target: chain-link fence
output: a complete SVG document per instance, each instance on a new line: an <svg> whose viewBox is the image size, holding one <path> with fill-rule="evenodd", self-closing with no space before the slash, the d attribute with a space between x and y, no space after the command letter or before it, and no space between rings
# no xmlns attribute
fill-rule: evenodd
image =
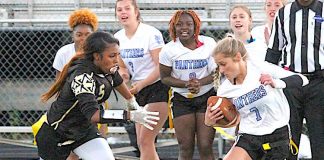
<svg viewBox="0 0 324 160"><path fill-rule="evenodd" d="M55 71L52 65L55 55L59 48L64 45L72 42L71 35L66 22L70 13L77 8L89 8L96 12L99 18L100 24L99 29L113 33L120 29L120 25L116 21L114 10L115 0L55 0L50 1L36 0L0 0L0 62L1 66L0 73L0 126L31 126L46 110L50 103L45 104L41 103L39 98L41 94L45 92L53 82L55 75ZM202 20L202 29L201 34L210 36L216 39L221 39L228 30L228 13L231 6L238 3L247 5L252 11L256 24L262 24L265 16L263 12L264 0L177 0L138 0L144 22L156 27L162 32L166 42L170 40L167 29L169 20L174 12L178 9L192 9L196 10ZM2 130L0 137L16 139L31 139L32 135L28 133L22 134L9 134Z"/></svg>

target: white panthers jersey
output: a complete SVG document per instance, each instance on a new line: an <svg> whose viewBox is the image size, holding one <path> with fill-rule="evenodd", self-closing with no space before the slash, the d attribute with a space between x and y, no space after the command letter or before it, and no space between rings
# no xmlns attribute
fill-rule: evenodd
<svg viewBox="0 0 324 160"><path fill-rule="evenodd" d="M195 78L200 79L206 77L212 73L215 69L216 65L212 57L212 53L216 45L215 39L209 37L203 36L198 36L199 41L203 43L203 45L194 50L189 49L183 46L178 37L175 42L173 41L170 42L163 47L161 51L159 60L161 64L172 68L171 76L175 78L180 80L187 81L191 78ZM187 88L182 88L172 87L173 91L178 93L186 97L190 96L196 97L202 95L208 91L213 87L213 83L205 85L200 88L200 93L192 95Z"/></svg>
<svg viewBox="0 0 324 160"><path fill-rule="evenodd" d="M254 41L250 43L244 45L248 53L248 59L250 59L252 61L261 61L261 62L265 61L266 52L267 50L267 46L262 40L254 38Z"/></svg>
<svg viewBox="0 0 324 160"><path fill-rule="evenodd" d="M266 42L264 34L265 26L266 28L267 24L262 24L264 25L257 26L253 28L252 27L251 33L253 37L254 38L258 40L261 40L265 45L266 43ZM271 34L271 28L268 27L268 33Z"/></svg>
<svg viewBox="0 0 324 160"><path fill-rule="evenodd" d="M276 129L288 125L290 114L289 106L286 98L284 94L282 89L273 88L269 85L265 85L261 84L259 80L262 73L271 75L275 79L283 78L295 74L295 73L288 71L283 69L278 66L265 62L261 62L257 63L251 61L247 61L247 74L242 84L234 85L227 79L221 84L217 91L217 95L223 97L229 98L236 107L240 114L241 118L239 126L239 133L245 133L255 135L263 135L272 133ZM304 85L308 82L303 82Z"/></svg>
<svg viewBox="0 0 324 160"><path fill-rule="evenodd" d="M120 42L121 56L125 63L132 77L131 80L133 82L142 80L147 78L153 71L157 67L153 60L151 56L150 51L158 48L163 48L164 44L163 36L159 30L151 26L141 23L140 23L134 36L130 40L125 33L125 29L120 30L114 35Z"/></svg>
<svg viewBox="0 0 324 160"><path fill-rule="evenodd" d="M62 71L64 66L69 62L76 53L75 47L75 43L70 43L72 44L68 44L59 49L57 53L56 54L53 64L53 66L56 70L61 71Z"/></svg>

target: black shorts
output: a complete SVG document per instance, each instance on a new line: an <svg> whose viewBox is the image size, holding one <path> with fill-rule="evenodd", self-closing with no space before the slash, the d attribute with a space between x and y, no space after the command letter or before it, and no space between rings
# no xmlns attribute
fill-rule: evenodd
<svg viewBox="0 0 324 160"><path fill-rule="evenodd" d="M166 85L165 85L160 81L155 82L155 83L144 88L138 93L135 95L136 99L136 100L140 106L145 106L146 104L158 102L168 102L169 97L168 92L170 88Z"/></svg>
<svg viewBox="0 0 324 160"><path fill-rule="evenodd" d="M198 112L199 113L205 113L206 111L207 105L207 101L210 96L215 96L216 94L216 93L213 88L206 93L198 97L192 98L187 98L183 96L178 93L174 92L174 95L171 101L172 101L172 107L173 117L175 118L184 115Z"/></svg>
<svg viewBox="0 0 324 160"><path fill-rule="evenodd" d="M64 145L60 146L58 144L66 141L66 139L58 134L56 131L54 131L53 127L50 127L47 123L43 123L35 138L37 143L38 153L41 158L45 160L66 160L70 153L72 151L79 146L83 144L92 139L100 137L100 135L91 130L88 135L80 140L68 145Z"/></svg>
<svg viewBox="0 0 324 160"><path fill-rule="evenodd" d="M277 129L271 134L259 136L246 134L240 134L237 142L235 145L244 149L248 152L249 156L254 160L282 160L288 158L289 154L289 135L288 126L285 126L278 129ZM274 147L269 150L265 151L263 150L262 145L262 144L266 143L270 143L271 146L271 142L282 142L283 144L277 147Z"/></svg>

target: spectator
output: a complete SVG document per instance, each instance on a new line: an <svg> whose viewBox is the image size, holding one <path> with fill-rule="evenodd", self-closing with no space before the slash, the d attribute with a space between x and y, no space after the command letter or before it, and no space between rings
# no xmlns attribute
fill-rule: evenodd
<svg viewBox="0 0 324 160"><path fill-rule="evenodd" d="M72 38L74 43L68 44L59 49L56 55L53 64L54 69L55 67L56 73L56 78L58 78L60 74L60 73L63 69L64 65L68 63L73 56L77 53L81 52L81 50L83 43L88 36L93 32L97 30L98 24L98 20L96 14L91 11L92 10L86 9L80 9L71 13L68 23L71 31L72 31Z"/></svg>
<svg viewBox="0 0 324 160"><path fill-rule="evenodd" d="M252 19L252 15L250 9L243 5L236 5L231 9L229 17L230 27L234 34L234 37L239 40L242 41L248 51L248 54L252 54L254 55L249 55L248 58L258 61L264 61L267 47L263 42L263 41L254 37L251 33Z"/></svg>
<svg viewBox="0 0 324 160"><path fill-rule="evenodd" d="M149 130L141 125L136 125L137 141L141 152L140 157L141 160L158 160L159 157L156 151L154 142L156 137L166 121L168 114L168 92L169 88L165 85L161 83L158 64L159 53L164 44L163 37L160 31L153 27L141 22L140 14L138 6L135 0L117 0L115 9L116 15L123 28L114 35L120 41L121 57L130 74L131 87L130 92L135 95L138 102L141 106L147 105L149 111L158 111L160 114L160 120L156 126L155 126L153 131Z"/></svg>
<svg viewBox="0 0 324 160"><path fill-rule="evenodd" d="M160 73L162 82L167 85L172 87L173 94L172 97L172 107L174 122L174 126L179 146L179 159L192 159L194 151L196 138L197 138L197 144L200 156L200 159L209 160L213 160L214 158L212 146L215 134L214 128L204 125L204 114L206 110L206 104L208 97L216 94L213 88L213 74L216 67L211 55L212 51L216 44L215 39L205 36L199 35L200 31L200 20L197 14L192 10L179 10L172 17L169 24L169 32L172 39L162 50L160 56Z"/></svg>
<svg viewBox="0 0 324 160"><path fill-rule="evenodd" d="M287 3L287 0L266 0L265 3L266 22L264 25L254 27L251 32L254 38L258 39L263 40L266 45L268 45L271 31L272 25L276 12Z"/></svg>

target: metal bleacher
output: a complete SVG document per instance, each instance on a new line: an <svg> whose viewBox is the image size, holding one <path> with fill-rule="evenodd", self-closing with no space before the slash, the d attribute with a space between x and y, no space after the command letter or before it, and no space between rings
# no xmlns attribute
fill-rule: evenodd
<svg viewBox="0 0 324 160"><path fill-rule="evenodd" d="M23 20L34 23L32 25L42 25L41 23L54 21L58 24L57 22L65 24L70 13L77 8L89 8L96 12L101 22L105 22L116 25L115 12L115 0L52 0L48 1L40 0L2 0L0 3L0 24L6 20L6 22L24 22ZM247 5L253 13L255 24L263 23L264 16L264 0L138 0L137 2L141 10L141 15L144 21L160 26L166 25L175 11L179 9L191 9L195 10L203 21L212 23L206 23L202 25L210 25L224 27L228 27L228 23L223 23L228 21L228 14L231 7L236 4L240 4ZM12 25L27 25L23 23L15 23ZM30 23L26 24L30 26Z"/></svg>

